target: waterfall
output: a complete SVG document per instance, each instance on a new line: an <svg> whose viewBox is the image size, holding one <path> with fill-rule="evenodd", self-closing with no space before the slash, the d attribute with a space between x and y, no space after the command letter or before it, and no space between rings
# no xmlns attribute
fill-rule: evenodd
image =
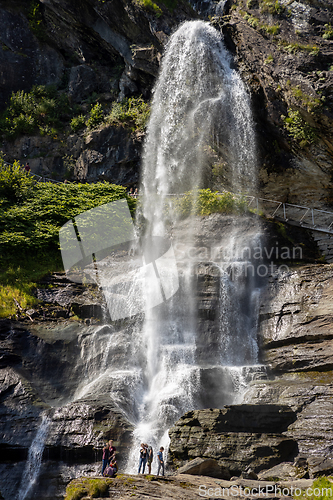
<svg viewBox="0 0 333 500"><path fill-rule="evenodd" d="M27 462L23 473L20 488L18 493L17 500L25 500L36 483L38 478L41 466L43 453L48 432L51 421L46 415L43 415L41 423L36 435L29 449Z"/></svg>
<svg viewBox="0 0 333 500"><path fill-rule="evenodd" d="M207 172L207 151L217 149L228 164L231 172L230 185L234 191L254 190L256 186L256 163L255 142L249 97L218 32L205 21L191 21L183 24L171 37L167 46L153 95L151 115L144 149L141 185L141 211L137 219L144 251L149 252L153 246L155 255L164 253L158 242L171 239L173 248L183 248L183 257L177 260L179 289L172 297L156 306L156 289L148 278L145 288L145 315L135 331L140 340L136 345L135 352L138 377L134 391L137 408L133 447L127 465L127 472L136 472L140 442L151 444L156 451L162 444L167 451L168 445L167 429L186 411L205 407L209 398L214 398L215 406L238 401L252 370L243 367L257 364L257 352L255 314L258 292L255 276L244 278L244 271L248 263L239 259L236 251L239 245L256 245L260 232L258 227L253 228L252 240L248 242L245 237L232 230L226 237L231 248L230 259L215 263L220 273L219 309L213 353L200 337L196 292L196 264L188 255L195 244L196 232L195 217L182 222L171 197L202 186ZM204 394L217 379L220 397Z"/></svg>

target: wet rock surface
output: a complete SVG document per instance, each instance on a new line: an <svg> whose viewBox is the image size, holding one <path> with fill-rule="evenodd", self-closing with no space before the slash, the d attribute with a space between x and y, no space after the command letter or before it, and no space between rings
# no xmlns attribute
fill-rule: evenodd
<svg viewBox="0 0 333 500"><path fill-rule="evenodd" d="M252 2L248 3L235 1L227 16L217 21L225 35L228 46L235 55L239 68L252 91L258 136L258 145L262 162L262 166L260 170L261 192L267 198L316 207L331 205L330 191L331 187L332 143L331 139L333 122L332 105L333 76L331 63L332 57L332 40L324 36L326 29L332 22L332 5L329 1L318 4L314 2L280 2L275 8L263 2ZM288 132L284 120L290 110L299 112L304 127L310 126L318 137L313 141L305 141Z"/></svg>
<svg viewBox="0 0 333 500"><path fill-rule="evenodd" d="M60 498L69 480L80 475L94 476L99 471L103 441L114 438L119 454L119 466L124 469L131 441L131 435L137 414L131 387L136 375L126 374L121 383L107 367L120 367L133 348L128 341L128 333L138 318L117 323L102 322L103 298L96 287L73 284L63 274L59 273L47 279L37 287L36 294L42 302L29 317L22 312L17 320L0 321L1 401L1 447L2 453L0 489L6 499L11 497L15 487L10 479L15 476L16 485L20 480L30 445L38 431L43 415L47 415L50 420L39 484L45 498ZM258 365L254 373L244 374L247 382L252 380L245 396L245 404L212 410L198 410L184 416L171 431L170 464L189 467L192 460L198 458L210 464L200 472L229 480L232 475L242 475L242 481L250 481L257 474L285 462L286 466L272 472L282 480L289 480L286 470L302 469L310 479L330 470L333 438L331 429L332 413L332 381L327 347L321 349L321 355L316 358L314 354L330 340L331 293L330 288L331 265L306 265L283 274L276 273L271 278L261 298L260 321L261 361L268 365L268 379L265 366ZM255 235L258 230L258 219L252 215L239 220L215 214L197 221L197 237L193 247L194 256L201 259L197 283L199 320L202 349L210 348L216 355L213 332L219 291L220 271L201 250L224 246L221 234L233 231ZM209 408L217 402L221 406L232 402L235 382L222 365L212 368L202 367L200 374L200 407ZM271 236L270 244L290 245L301 244L309 260L315 259L316 254L307 232L291 241L271 230L273 223L267 221L259 231ZM298 369L293 364L294 352L304 344L299 356ZM117 336L117 346L106 352L112 334ZM304 465L298 465L294 460L304 457ZM274 261L275 270L280 261Z"/></svg>
<svg viewBox="0 0 333 500"><path fill-rule="evenodd" d="M232 405L220 410L211 409L188 412L169 431L171 441L169 452L169 461L174 466L180 466L187 460L199 457L215 459L221 467L221 477L228 479L234 475L239 475L249 467L255 472L268 468L283 461L294 458L298 452L296 441L286 437L282 433L296 417L293 411L286 407L270 405Z"/></svg>
<svg viewBox="0 0 333 500"><path fill-rule="evenodd" d="M331 458L333 447L333 435L331 429L331 422L333 411L331 401L333 389L331 363L331 335L332 313L331 297L332 269L331 264L297 268L280 277L271 280L262 299L260 334L262 345L262 361L267 364L270 370L269 379L263 384L259 381L251 383L244 398L245 402L259 404L265 403L286 404L293 408L297 415L297 420L289 426L285 434L297 440L300 454L306 457Z"/></svg>

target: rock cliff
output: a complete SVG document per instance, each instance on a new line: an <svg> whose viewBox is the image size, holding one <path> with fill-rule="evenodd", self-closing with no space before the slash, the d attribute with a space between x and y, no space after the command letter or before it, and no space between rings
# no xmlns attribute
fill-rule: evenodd
<svg viewBox="0 0 333 500"><path fill-rule="evenodd" d="M261 361L267 367L267 378L250 382L241 405L220 410L203 410L185 415L170 431L171 442L170 455L173 466L178 466L195 457L216 458L226 477L229 472L246 474L247 465L258 472L262 468L269 468L267 462L263 465L258 457L264 456L264 461L289 462L289 466L301 463L305 474L315 477L321 474L330 474L332 469L333 434L331 430L332 410L331 400L332 396L331 328L332 318L331 295L332 265L313 265L290 269L289 273L271 278L261 298L259 339L261 343ZM290 447L288 460L273 454L271 450L276 448L268 440L263 444L267 437L264 424L259 430L251 429L256 434L255 446L266 446L265 454L255 451L250 437L244 430L234 414L245 415L254 408L254 413L247 420L246 429L250 429L255 421L256 412L268 411L276 405L285 405L292 413L294 420L286 423L280 437L295 445ZM267 471L267 477L288 478L286 470ZM265 421L270 430L274 432L274 423L266 416ZM232 422L231 428L228 422L228 414ZM239 450L233 455L233 449Z"/></svg>
<svg viewBox="0 0 333 500"><path fill-rule="evenodd" d="M1 34L0 63L2 78L2 105L14 90L29 90L33 84L55 84L87 113L87 102L101 101L106 109L115 101L127 97L142 95L148 100L164 48L172 31L184 20L209 16L215 27L221 31L239 69L251 92L259 155L260 181L259 192L268 198L317 207L330 207L332 187L332 49L332 6L329 1L281 2L239 0L226 3L223 9L207 2L193 2L196 12L184 1L167 8L162 1L156 8L144 7L143 3L118 0L73 2L65 0L46 0L28 5L24 2L1 2L1 18L4 29ZM65 156L72 156L75 166L71 173L73 179L93 181L100 178L129 185L138 183L142 137L120 127L102 127L86 137L84 132L72 134L69 130L54 137L22 136L12 142L7 140L2 144L8 160L29 158L32 170L38 174L63 178L66 172ZM207 155L208 172L206 184L215 188L228 187L230 175L227 150L218 147Z"/></svg>
<svg viewBox="0 0 333 500"><path fill-rule="evenodd" d="M313 263L318 255L310 234L301 229L281 231L279 224L267 221L260 226L257 215L237 218L214 214L194 220L196 237L191 248L196 270L198 325L197 353L199 357L208 349L213 358L220 348L216 335L220 314L218 309L221 274L213 260L218 260L225 238L233 234L244 235L244 245L250 235L260 235L267 249L275 248L271 263L268 258L258 261L274 273L262 298L261 315L262 362L271 363L271 372L280 372L267 380L266 369L260 365L246 380L254 380L246 396L247 406L231 407L227 410L208 410L214 405L221 407L234 401L234 381L223 367L200 368L200 390L197 396L201 408L209 408L186 416L173 429L170 450L174 465L182 465L186 460L199 456L216 460L220 476L226 478L252 467L259 471L295 457L300 451L310 455L309 448L324 449L320 444L324 433L328 434L330 385L326 383L327 372L313 376L325 378L319 383L311 382L311 394L309 388L308 373L295 372L289 359L291 346L287 332L293 328L291 318L295 316L301 326L311 316L313 326L322 327L328 307L330 266L321 265L291 270L289 274L276 272L280 265L295 265L294 259L284 260L275 252L276 248L289 249L290 256L295 245L303 249L303 258ZM137 410L132 385L136 375L125 372L121 378L112 378L112 370L122 366L122 361L135 347L128 342L128 334L140 317L112 323L105 315L104 299L96 286L71 283L64 275L58 274L43 281L35 290L41 305L34 311L23 312L15 319L1 321L0 343L1 379L1 477L0 489L6 498L11 498L20 479L30 446L40 427L43 415L50 419L38 484L44 498L60 498L68 481L79 474L94 475L99 471L103 441L114 438L120 467L125 467ZM311 346L328 341L328 334L321 336L313 331L313 339L306 333L304 339L299 332L298 338L308 346L307 358L302 359L305 370L310 362ZM313 408L322 404L326 417L315 422L316 432L309 428L306 419L313 415ZM318 357L316 369L327 367L323 357ZM293 285L294 280L306 287L308 293ZM286 349L284 363L276 351ZM276 323L280 325L279 339L275 338ZM290 377L297 377L291 386ZM293 292L296 297L288 301ZM176 230L182 230L182 222ZM262 286L267 278L261 278Z"/></svg>

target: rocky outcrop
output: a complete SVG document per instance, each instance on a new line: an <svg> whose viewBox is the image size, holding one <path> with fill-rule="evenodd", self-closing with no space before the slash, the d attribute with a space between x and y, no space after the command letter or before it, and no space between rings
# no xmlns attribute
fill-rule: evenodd
<svg viewBox="0 0 333 500"><path fill-rule="evenodd" d="M292 270L281 278L271 279L262 298L263 302L260 312L260 336L263 348L262 355L263 361L269 364L273 372L293 372L303 370L327 371L332 369L331 349L332 333L331 327L333 311L331 298L333 291L331 265L318 265Z"/></svg>
<svg viewBox="0 0 333 500"><path fill-rule="evenodd" d="M169 431L171 441L169 451L169 461L174 466L180 466L186 461L198 457L215 459L221 468L220 477L227 479L234 475L239 475L249 467L256 472L294 457L298 451L296 441L287 437L282 434L295 419L295 413L288 407L265 405L232 405L220 410L211 409L188 412Z"/></svg>
<svg viewBox="0 0 333 500"><path fill-rule="evenodd" d="M44 444L43 461L36 494L41 494L45 498L61 498L69 479L75 476L79 470L81 474L99 473L102 447L105 440L113 439L117 448L119 463L124 465L132 431L132 426L123 410L106 395L102 393L88 394L84 386L90 382L83 373L93 367L95 362L99 363L103 352L95 353L97 360L91 355L87 365L79 356L89 335L89 326L80 341L81 325L59 320L54 324L46 321L40 325L31 325L33 330L5 321L1 322L0 342L1 364L0 372L1 428L0 454L1 490L7 499L16 496L17 487L20 483L32 441L37 435L43 417L48 419L48 426Z"/></svg>
<svg viewBox="0 0 333 500"><path fill-rule="evenodd" d="M295 269L284 275L271 280L263 298L263 304L260 311L260 336L262 343L262 361L268 364L272 376L264 383L258 381L251 384L245 396L245 401L257 404L270 403L290 405L297 412L297 419L288 429L286 434L297 441L300 453L304 457L330 458L333 448L333 436L331 428L332 412L331 400L333 391L331 349L332 337L331 333L332 311L331 301L332 273L331 265L320 265Z"/></svg>
<svg viewBox="0 0 333 500"><path fill-rule="evenodd" d="M197 401L201 408L222 407L233 402L237 380L227 368L218 364L219 344L215 334L220 315L218 308L223 260L224 237L235 235L245 244L252 240L250 251L266 248L268 255L258 258L258 265L270 265L269 255L273 247L272 261L274 274L264 295L261 313L262 362L271 362L268 381L264 365L257 365L251 370L244 369L241 375L246 381L253 380L246 396L247 404L223 409L195 411L184 416L174 429L170 447L173 463L181 466L199 456L208 465L209 473L222 478L243 474L244 482L260 471L292 459L300 453L308 458L329 457L330 446L331 392L330 372L312 373L306 372L313 361L303 359L304 369L302 374L294 370L289 358L292 351L290 337L295 325L295 340L308 344L309 353L312 346L328 339L328 328L322 339L315 331L302 336L304 325L322 325L330 310L330 266L320 265L276 272L281 263L292 268L292 247L300 245L305 259L312 261L317 257L315 246L308 233L300 228L282 231L279 225L267 220L260 228L258 217L253 214L239 218L215 214L193 220L196 236L189 247L194 262L198 317L197 356L199 362L207 353L213 360L210 366L203 365L196 371ZM3 437L0 446L6 459L0 465L1 475L0 489L8 499L13 495L13 483L19 484L30 445L37 433L44 414L50 420L43 461L38 483L46 498L56 498L64 492L65 484L77 474L94 475L99 472L102 444L105 439L114 438L119 454L119 464L124 467L131 439L132 425L138 414L136 392L141 374L135 369L124 369L124 359L128 359L140 340L139 335L130 335L140 330L140 317L112 323L103 316L106 310L103 298L97 287L72 283L59 272L36 287L36 296L42 301L34 311L21 311L16 320L1 322L0 349L1 371L1 428ZM278 260L282 246L291 258ZM287 348L284 362L274 351ZM180 268L182 248L177 248ZM317 366L326 369L318 356ZM174 231L182 231L184 220ZM327 463L315 467L329 467ZM307 474L311 470L307 461ZM201 473L208 473L203 466Z"/></svg>
<svg viewBox="0 0 333 500"><path fill-rule="evenodd" d="M228 16L217 21L225 34L227 43L235 55L239 68L252 91L257 125L257 137L261 159L260 180L261 184L260 191L267 198L316 207L331 205L332 159L333 151L331 139L333 122L332 93L333 89L332 56L332 40L325 33L332 22L331 2L281 2L277 4L253 1L249 2L234 1L228 12ZM283 117L288 116L289 110L298 111L300 115L300 127L293 121L293 133L288 133ZM313 140L304 141L306 134L305 130L314 132L317 137Z"/></svg>
<svg viewBox="0 0 333 500"><path fill-rule="evenodd" d="M89 98L93 93L109 101L141 94L148 100L157 74L162 53L171 33L182 21L202 16L213 16L212 23L221 31L238 67L252 94L260 164L260 194L267 198L316 207L330 207L332 200L332 67L332 41L329 28L332 24L331 3L287 2L228 2L222 10L220 4L204 2L192 2L199 13L194 12L187 3L180 3L171 11L161 3L158 13L143 7L139 2L85 0L81 3L64 0L45 0L31 13L25 2L19 2L15 9L6 1L2 7L1 18L4 28L1 35L0 64L2 68L3 103L13 90L29 90L33 84L55 83L72 98L73 103ZM102 179L129 185L137 184L140 165L138 157L142 138L132 137L124 130L107 129L92 147L79 136L46 138L26 137L2 144L8 160L29 158L32 171L42 175L62 178L67 174L63 159L67 155L73 155L76 165L75 179L87 181ZM220 189L229 183L231 174L222 147L208 154L206 184ZM284 118L296 111L288 131ZM105 136L111 144L109 149L105 148Z"/></svg>

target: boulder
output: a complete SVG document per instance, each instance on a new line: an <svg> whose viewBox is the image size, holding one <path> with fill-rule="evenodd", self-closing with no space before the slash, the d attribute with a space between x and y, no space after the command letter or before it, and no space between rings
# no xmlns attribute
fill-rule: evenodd
<svg viewBox="0 0 333 500"><path fill-rule="evenodd" d="M259 472L258 479L263 480L271 480L278 481L282 480L295 479L295 478L299 479L303 478L307 476L307 470L304 468L295 466L292 462L284 462L275 466L270 469Z"/></svg>
<svg viewBox="0 0 333 500"><path fill-rule="evenodd" d="M333 459L327 459L320 457L310 457L308 458L308 462L309 474L310 478L314 478L319 477L325 475L332 475L333 471Z"/></svg>
<svg viewBox="0 0 333 500"><path fill-rule="evenodd" d="M231 476L228 470L220 466L216 460L212 459L204 459L199 457L192 460L177 470L177 474L183 474L200 475L212 477L229 480Z"/></svg>

